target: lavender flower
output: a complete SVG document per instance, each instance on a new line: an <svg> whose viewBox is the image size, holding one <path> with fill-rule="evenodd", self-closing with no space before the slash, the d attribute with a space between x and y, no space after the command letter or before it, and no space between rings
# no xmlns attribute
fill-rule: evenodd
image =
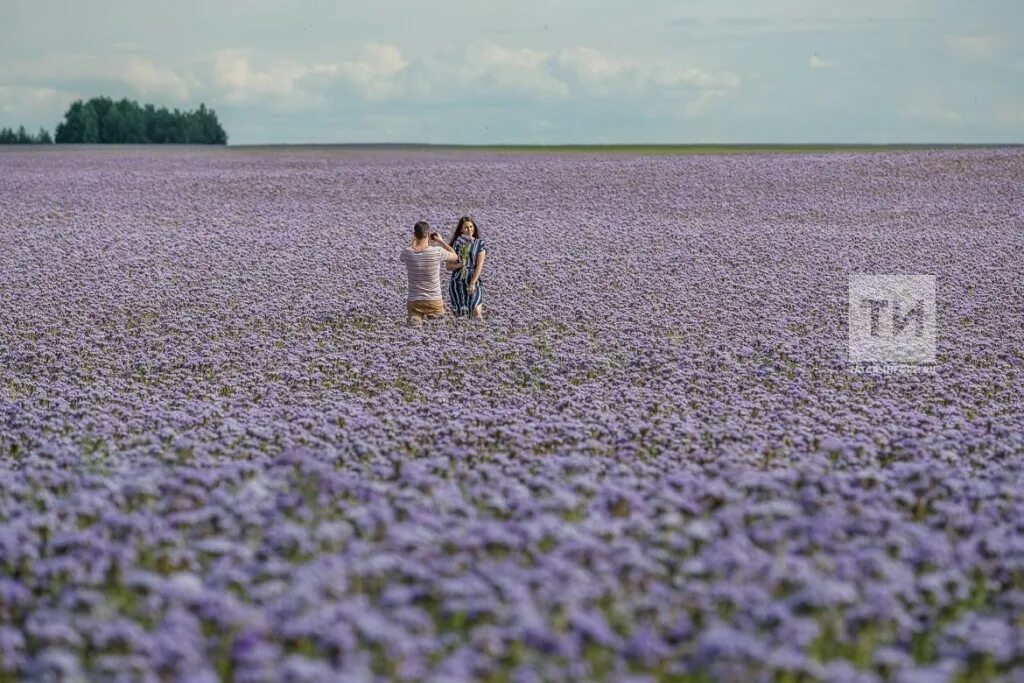
<svg viewBox="0 0 1024 683"><path fill-rule="evenodd" d="M0 677L15 680L333 681L338 680L656 680L709 677L725 680L1015 680L1024 666L1024 354L1019 312L1023 155L1017 148L791 155L633 156L297 151L264 154L230 149L0 152ZM938 276L939 362L931 375L853 375L846 360L846 276L860 272L925 272ZM404 327L404 273L394 254L415 218L446 226L467 207L488 230L487 323Z"/></svg>

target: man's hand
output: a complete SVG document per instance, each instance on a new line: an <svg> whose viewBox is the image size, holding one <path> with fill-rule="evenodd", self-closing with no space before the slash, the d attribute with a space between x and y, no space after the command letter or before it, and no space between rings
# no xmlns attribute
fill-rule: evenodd
<svg viewBox="0 0 1024 683"><path fill-rule="evenodd" d="M439 233L435 232L430 235L429 239L437 243L437 245L447 252L448 256L448 261L453 261L459 259L456 251L443 239Z"/></svg>

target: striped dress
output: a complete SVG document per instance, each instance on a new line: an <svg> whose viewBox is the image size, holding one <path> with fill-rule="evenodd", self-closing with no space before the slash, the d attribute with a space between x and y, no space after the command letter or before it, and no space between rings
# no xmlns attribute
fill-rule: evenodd
<svg viewBox="0 0 1024 683"><path fill-rule="evenodd" d="M477 281L475 290L472 296L468 293L468 282L474 272L479 254L486 251L486 246L483 240L479 240L464 236L460 236L452 246L459 255L463 265L460 270L452 271L451 279L449 285L449 295L451 310L458 316L466 316L478 305L482 303L484 285L483 274Z"/></svg>

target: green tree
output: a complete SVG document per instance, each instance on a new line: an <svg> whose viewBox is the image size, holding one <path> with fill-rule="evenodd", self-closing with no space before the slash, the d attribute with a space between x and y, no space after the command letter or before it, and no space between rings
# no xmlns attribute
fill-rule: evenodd
<svg viewBox="0 0 1024 683"><path fill-rule="evenodd" d="M0 128L0 144L51 144L53 140L50 136L49 132L44 128L40 128L38 134L35 135L28 133L24 126L19 126L17 130L6 127Z"/></svg>
<svg viewBox="0 0 1024 683"><path fill-rule="evenodd" d="M65 118L55 129L56 143L168 143L227 144L227 135L217 118L214 110L206 108L205 103L201 103L197 111L170 110L152 104L140 105L134 101L123 98L116 102L107 97L95 97L84 103L80 100L73 102L65 114Z"/></svg>
<svg viewBox="0 0 1024 683"><path fill-rule="evenodd" d="M75 142L87 144L95 144L101 142L100 137L100 121L99 116L91 101L90 103L84 106L81 117L82 123L82 131L81 138Z"/></svg>
<svg viewBox="0 0 1024 683"><path fill-rule="evenodd" d="M57 143L78 143L82 141L83 133L83 112L84 106L81 100L76 100L70 106L65 115L64 121L59 123L55 130L55 139Z"/></svg>
<svg viewBox="0 0 1024 683"><path fill-rule="evenodd" d="M100 141L103 143L121 143L125 142L125 130L124 119L119 108L115 106L107 108L104 115L100 119Z"/></svg>
<svg viewBox="0 0 1024 683"><path fill-rule="evenodd" d="M113 100L108 97L102 96L90 99L87 104L92 106L96 113L98 128L100 132L100 141L103 142L105 124L109 112L113 104Z"/></svg>
<svg viewBox="0 0 1024 683"><path fill-rule="evenodd" d="M117 107L121 114L123 127L122 128L123 137L122 142L134 144L144 143L148 141L146 130L144 115L144 110L136 103L125 98L118 102Z"/></svg>

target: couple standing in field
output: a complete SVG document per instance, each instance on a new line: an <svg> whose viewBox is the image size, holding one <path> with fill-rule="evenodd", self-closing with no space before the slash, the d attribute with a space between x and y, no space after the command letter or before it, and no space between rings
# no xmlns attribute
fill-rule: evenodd
<svg viewBox="0 0 1024 683"><path fill-rule="evenodd" d="M482 319L483 284L480 280L486 256L486 248L474 219L464 215L459 220L451 239L447 242L424 221L414 224L412 244L402 250L400 258L407 268L408 282L407 312L409 325L417 325L425 318L444 317L445 311L440 282L440 268L442 264L452 273L448 288L450 306L457 317L471 316L475 319Z"/></svg>

